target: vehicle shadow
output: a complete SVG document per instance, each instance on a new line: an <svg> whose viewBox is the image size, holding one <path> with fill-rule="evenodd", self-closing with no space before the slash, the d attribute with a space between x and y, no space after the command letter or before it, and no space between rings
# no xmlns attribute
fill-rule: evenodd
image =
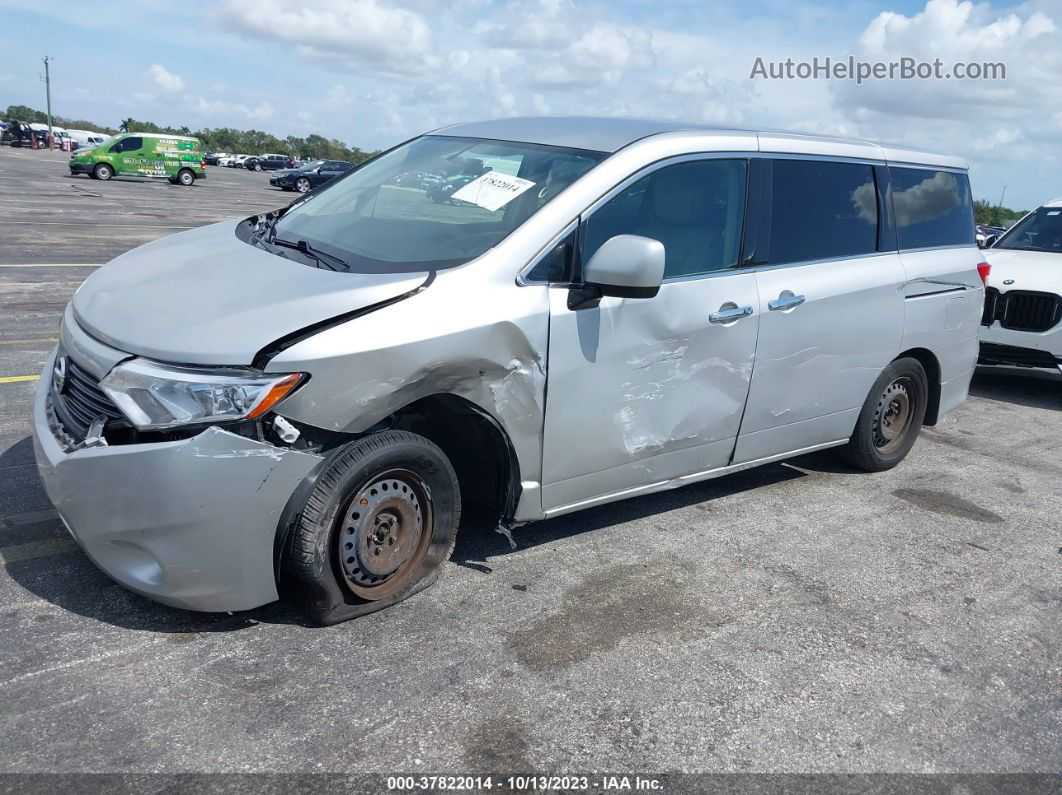
<svg viewBox="0 0 1062 795"><path fill-rule="evenodd" d="M975 397L1019 404L1027 407L1062 410L1062 375L1044 371L983 368L977 369L970 388L970 395Z"/></svg>
<svg viewBox="0 0 1062 795"><path fill-rule="evenodd" d="M591 532L608 526L640 520L666 512L806 476L803 472L781 463L775 463L738 473L646 496L627 499L555 518L531 523L514 529L512 533L517 549L526 549ZM495 518L477 507L462 518L462 529L450 560L456 564L488 574L493 572L488 560L509 553L513 548L508 539L495 530Z"/></svg>
<svg viewBox="0 0 1062 795"><path fill-rule="evenodd" d="M32 525L32 542L54 550L47 554L8 561L4 569L9 577L35 596L71 613L123 628L178 634L238 631L260 623L311 626L298 611L283 601L239 613L198 613L164 606L133 593L111 581L79 548L67 543L69 536L52 510L36 472L31 439L27 436L0 455L0 472L19 470L19 510L24 514L39 514L41 519ZM517 549L527 549L601 529L742 492L746 492L805 476L804 472L782 462L648 496L626 500L531 524L514 530ZM473 508L465 514L451 562L490 575L490 560L511 553L510 540L495 531L495 522L485 511ZM819 456L806 456L793 463L820 461Z"/></svg>

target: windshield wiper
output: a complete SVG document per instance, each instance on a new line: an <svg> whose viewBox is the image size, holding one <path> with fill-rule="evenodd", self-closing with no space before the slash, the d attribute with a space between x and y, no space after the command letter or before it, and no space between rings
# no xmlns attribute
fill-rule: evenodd
<svg viewBox="0 0 1062 795"><path fill-rule="evenodd" d="M349 263L338 257L319 250L313 247L305 240L291 241L280 238L274 238L268 241L274 245L293 249L317 261L318 264L334 271L341 270L334 265L340 266L344 270L349 270Z"/></svg>

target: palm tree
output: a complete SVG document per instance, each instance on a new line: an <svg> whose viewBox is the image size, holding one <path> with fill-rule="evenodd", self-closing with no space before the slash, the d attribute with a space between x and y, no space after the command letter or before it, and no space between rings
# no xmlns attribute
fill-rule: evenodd
<svg viewBox="0 0 1062 795"><path fill-rule="evenodd" d="M135 122L135 120L131 118L126 118L121 121L119 128L120 132L130 132L132 126Z"/></svg>

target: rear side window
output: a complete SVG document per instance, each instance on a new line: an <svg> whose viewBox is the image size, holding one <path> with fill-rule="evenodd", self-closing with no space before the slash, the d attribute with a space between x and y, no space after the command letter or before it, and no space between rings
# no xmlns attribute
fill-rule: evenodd
<svg viewBox="0 0 1062 795"><path fill-rule="evenodd" d="M969 181L966 174L924 169L890 167L893 200L900 250L907 249L974 244L974 222Z"/></svg>
<svg viewBox="0 0 1062 795"><path fill-rule="evenodd" d="M737 264L743 226L747 164L745 160L712 159L675 164L659 169L634 182L597 210L586 222L581 262L587 262L606 240L620 234L640 235L660 241L665 247L665 278L696 275L733 267Z"/></svg>
<svg viewBox="0 0 1062 795"><path fill-rule="evenodd" d="M878 229L878 200L873 167L865 164L807 160L773 160L772 175L769 263L777 264L869 254L877 251Z"/></svg>

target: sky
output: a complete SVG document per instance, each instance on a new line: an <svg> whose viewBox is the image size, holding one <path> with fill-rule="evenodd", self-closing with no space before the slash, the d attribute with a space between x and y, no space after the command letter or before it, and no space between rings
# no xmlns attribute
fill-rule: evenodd
<svg viewBox="0 0 1062 795"><path fill-rule="evenodd" d="M52 56L53 113L115 126L125 117L187 127L252 127L281 135L318 133L366 149L382 148L452 122L517 115L612 115L666 118L747 128L765 127L850 136L960 155L970 160L974 195L1010 206L1027 210L1062 194L1062 0L972 2L956 0L751 0L721 3L710 0L308 0L182 0L138 0L133 3L0 0L0 103L44 108L41 56ZM771 80L750 77L758 57L765 63L849 58L867 62L940 58L947 72L955 62L998 62L1006 65L1006 79L989 80Z"/></svg>

